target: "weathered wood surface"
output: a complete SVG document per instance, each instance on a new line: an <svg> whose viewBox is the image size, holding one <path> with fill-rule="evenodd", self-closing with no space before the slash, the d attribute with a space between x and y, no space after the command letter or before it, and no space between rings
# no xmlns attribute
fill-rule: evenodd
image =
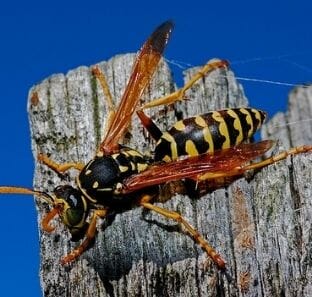
<svg viewBox="0 0 312 297"><path fill-rule="evenodd" d="M312 153L291 158L259 171L252 179L239 179L228 188L216 190L212 194L196 199L178 194L162 206L179 212L226 258L233 280L231 284L207 259L205 253L194 244L193 240L178 229L175 224L155 214L149 213L143 217L142 210L138 208L115 216L110 222L104 222L99 232L95 245L76 262L67 267L62 267L58 261L77 244L69 241L69 235L59 220L55 220L56 230L53 234L40 233L41 257L40 275L44 296L261 296L312 296L312 169ZM88 67L80 67L65 74L53 75L31 89L29 95L29 112L34 157L39 152L49 154L56 162L73 161L86 162L92 158L103 133L107 110L102 92ZM149 112L162 128L172 124L179 115L185 117L224 107L246 106L247 102L242 89L237 83L231 71L217 70L197 84L186 96L190 99L172 108L155 108ZM310 121L292 125L284 123L312 118L312 87L294 89L291 95L289 111L285 114L278 114L263 130L264 137L279 139L284 148L312 142L312 127ZM133 55L116 56L111 61L99 63L109 81L114 98L120 99L131 70ZM52 191L55 186L69 182L73 184L77 172L71 170L67 180L62 180L53 172L41 164L36 163L34 182L35 188ZM162 63L143 100L159 97L173 91L175 87L168 66ZM153 148L153 144L135 117L129 135L124 143L138 148L144 152ZM38 223L47 210L46 205L38 203L39 212ZM38 92L38 101L31 97L34 91ZM185 72L186 81L194 69Z"/></svg>

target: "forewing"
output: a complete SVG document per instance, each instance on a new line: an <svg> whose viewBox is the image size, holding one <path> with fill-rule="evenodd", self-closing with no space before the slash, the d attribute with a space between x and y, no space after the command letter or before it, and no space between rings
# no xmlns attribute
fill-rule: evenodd
<svg viewBox="0 0 312 297"><path fill-rule="evenodd" d="M262 155L271 148L274 142L266 140L257 143L247 144L242 144L232 148L218 151L213 154L202 154L198 156L188 157L167 163L164 163L153 165L141 173L132 176L123 182L123 192L124 194L139 190L148 187L168 182L170 182L186 178L198 180L201 175L211 173L211 178L215 178L226 175L226 176L241 175L244 171L242 167L247 162Z"/></svg>
<svg viewBox="0 0 312 297"><path fill-rule="evenodd" d="M172 22L168 21L159 26L152 34L145 43L138 54L135 61L129 81L120 103L106 135L99 148L102 151L106 154L110 154L118 149L118 143L128 127L132 116L136 109L140 98L156 69L166 45L173 26Z"/></svg>

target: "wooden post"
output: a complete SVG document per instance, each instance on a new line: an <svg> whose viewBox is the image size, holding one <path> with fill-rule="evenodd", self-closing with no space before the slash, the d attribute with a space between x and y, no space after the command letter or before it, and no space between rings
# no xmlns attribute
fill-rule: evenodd
<svg viewBox="0 0 312 297"><path fill-rule="evenodd" d="M248 179L239 179L227 188L219 189L208 195L197 199L178 194L165 203L164 207L180 212L220 253L226 260L233 279L232 284L214 266L199 247L173 223L155 214L149 213L143 216L140 207L115 216L113 220L105 221L101 227L94 246L76 262L66 267L60 266L60 259L78 244L70 241L70 235L58 219L54 221L56 228L52 235L40 232L41 260L40 272L42 288L46 297L65 296L312 296L312 250L311 246L312 230L312 153L296 156L264 169ZM80 67L65 74L54 75L30 89L28 107L31 126L32 142L34 158L39 152L49 154L56 162L73 161L86 162L92 158L103 135L107 109L101 88L88 67ZM187 94L188 100L174 107L156 108L148 112L162 129L169 126L179 117L186 117L225 107L246 106L247 102L241 87L236 81L232 72L220 69L215 71L198 83ZM285 123L312 118L312 87L294 89L291 95L289 111L285 114L278 114L263 130L263 135L272 139L280 139L285 148L300 144L311 144L312 134L311 121L289 126ZM106 76L113 96L118 104L130 73L134 55L126 54L99 64ZM38 189L52 191L55 186L66 183L75 184L76 171L72 170L64 181L47 167L36 162L35 168L34 187ZM143 100L160 97L173 91L175 87L168 64L162 62ZM124 143L145 152L153 149L153 143L135 117ZM47 210L46 204L38 203L38 223ZM186 81L195 70L191 69L185 72ZM37 91L38 97L32 95Z"/></svg>

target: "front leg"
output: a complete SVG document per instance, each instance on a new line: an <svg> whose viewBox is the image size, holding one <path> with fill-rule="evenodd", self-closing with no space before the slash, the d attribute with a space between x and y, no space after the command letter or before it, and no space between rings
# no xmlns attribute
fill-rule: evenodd
<svg viewBox="0 0 312 297"><path fill-rule="evenodd" d="M61 263L63 265L70 263L77 259L83 252L87 250L95 237L96 233L96 227L97 219L99 218L103 218L107 215L108 211L108 208L104 209L99 209L94 211L91 219L90 223L86 232L85 238L81 244L69 253L69 254L62 258Z"/></svg>

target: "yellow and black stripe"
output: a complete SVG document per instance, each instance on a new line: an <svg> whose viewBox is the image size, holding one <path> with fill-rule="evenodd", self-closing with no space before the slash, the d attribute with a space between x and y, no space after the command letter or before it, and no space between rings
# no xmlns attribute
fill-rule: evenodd
<svg viewBox="0 0 312 297"><path fill-rule="evenodd" d="M162 160L166 162L174 160L180 156L187 155L193 156L209 152L212 153L217 150L229 148L239 144L251 138L253 134L257 131L263 123L266 117L266 113L260 110L249 108L235 108L211 112L186 119L176 122L172 128L162 134L156 145L155 152L155 161Z"/></svg>

